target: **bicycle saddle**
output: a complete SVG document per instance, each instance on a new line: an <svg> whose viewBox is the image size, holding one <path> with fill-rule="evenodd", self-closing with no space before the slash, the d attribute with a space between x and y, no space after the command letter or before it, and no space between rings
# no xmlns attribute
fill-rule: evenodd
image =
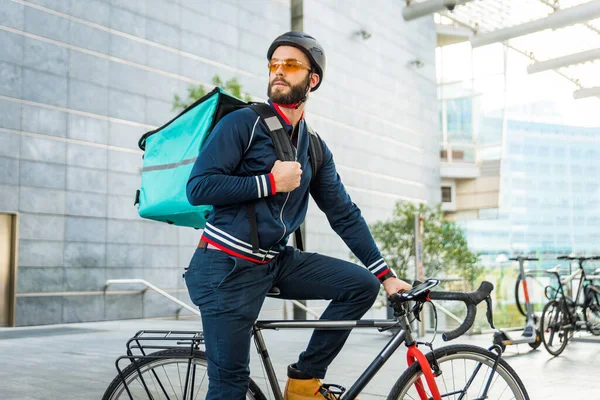
<svg viewBox="0 0 600 400"><path fill-rule="evenodd" d="M561 265L559 264L554 267L550 269L546 270L546 272L550 273L554 273L558 274L559 271L561 267Z"/></svg>
<svg viewBox="0 0 600 400"><path fill-rule="evenodd" d="M275 286L274 286L267 292L266 296L270 297L279 296L281 293L280 289Z"/></svg>

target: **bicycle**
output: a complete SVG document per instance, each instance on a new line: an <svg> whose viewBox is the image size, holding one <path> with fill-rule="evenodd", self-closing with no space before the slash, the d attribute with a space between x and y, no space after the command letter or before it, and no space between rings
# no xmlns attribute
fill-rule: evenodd
<svg viewBox="0 0 600 400"><path fill-rule="evenodd" d="M418 315L424 304L432 299L462 301L467 305L467 316L458 328L441 336L445 342L454 339L467 332L474 322L477 311L476 305L486 300L488 321L493 328L493 320L490 293L494 286L488 282L483 282L478 290L470 293L459 293L430 291L440 282L433 278L414 286L410 291L390 296L389 301L394 310L395 319L387 320L312 321L257 321L253 328L253 338L265 369L272 395L278 400L282 400L283 396L261 331L267 329L288 329L292 328L321 329L377 328L381 331L397 326L401 328L390 340L357 380L347 391L342 386L324 384L320 391L324 398L330 400L355 399L404 341L408 349L407 358L409 366L398 379L389 394L388 399L400 399L441 400L449 397L462 399L471 398L499 400L504 399L530 400L527 392L519 377L501 356L502 352L497 345L487 349L469 345L450 345L433 350L431 343L419 343L412 336L409 314ZM204 399L207 390L206 357L200 346L203 342L202 332L188 331L140 331L127 342L127 355L118 358L116 362L118 374L106 390L103 400L148 398L153 399ZM250 378L247 399L267 400L257 383ZM432 350L425 356L417 345L424 345ZM131 362L124 369L120 369L119 363L125 360ZM155 353L145 354L150 349L161 349Z"/></svg>
<svg viewBox="0 0 600 400"><path fill-rule="evenodd" d="M545 294L549 301L545 306L542 313L540 325L542 333L542 341L547 351L554 356L560 355L567 346L569 338L574 332L584 329L595 335L600 335L600 287L587 282L596 277L587 276L583 264L590 260L600 260L599 256L591 257L560 256L556 259L565 260L578 260L578 270L563 278L559 274L559 265L546 272L555 275L558 281L558 285L556 289L551 286L546 287ZM581 279L574 299L565 292L565 286L577 277ZM583 303L578 302L583 289ZM583 319L580 314L580 309Z"/></svg>

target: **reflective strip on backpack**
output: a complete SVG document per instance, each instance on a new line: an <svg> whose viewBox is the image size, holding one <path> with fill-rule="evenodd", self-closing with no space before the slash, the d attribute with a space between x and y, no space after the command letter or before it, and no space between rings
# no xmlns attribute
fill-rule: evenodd
<svg viewBox="0 0 600 400"><path fill-rule="evenodd" d="M152 166L142 168L142 172L145 172L158 170L162 170L175 168L182 165L185 165L193 163L196 161L197 157L193 157L176 163L167 164Z"/></svg>
<svg viewBox="0 0 600 400"><path fill-rule="evenodd" d="M266 118L263 120L269 129L269 130L274 131L279 129L283 129L283 127L277 116L274 116Z"/></svg>

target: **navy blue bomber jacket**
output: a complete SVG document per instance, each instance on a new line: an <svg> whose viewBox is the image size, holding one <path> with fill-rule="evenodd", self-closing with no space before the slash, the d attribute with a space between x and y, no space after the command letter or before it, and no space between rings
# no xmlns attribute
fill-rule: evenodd
<svg viewBox="0 0 600 400"><path fill-rule="evenodd" d="M308 154L309 134L304 119L299 122L296 161L301 164L302 173L300 186L290 193L277 193L271 170L277 158L275 150L268 128L251 108L243 108L229 114L220 120L211 133L193 167L187 186L187 198L192 205L212 205L214 209L208 218L203 234L204 240L231 255L260 263L266 263L284 249L290 234L300 227L306 216L310 194L318 206L326 215L331 226L363 264L381 280L394 276L383 259L379 251L359 208L353 203L336 171L332 153L323 141L323 162L314 178ZM247 203L254 201L259 238L259 253L253 253ZM293 127L276 106L270 103L275 108L286 131L291 135Z"/></svg>

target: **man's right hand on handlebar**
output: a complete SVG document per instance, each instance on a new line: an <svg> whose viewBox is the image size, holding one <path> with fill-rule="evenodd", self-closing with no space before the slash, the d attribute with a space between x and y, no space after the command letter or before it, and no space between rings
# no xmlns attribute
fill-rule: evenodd
<svg viewBox="0 0 600 400"><path fill-rule="evenodd" d="M274 165L271 171L274 179L277 192L290 192L299 187L302 173L301 164L294 161L283 161L277 160Z"/></svg>
<svg viewBox="0 0 600 400"><path fill-rule="evenodd" d="M411 289L412 285L399 279L394 277L391 277L383 281L383 286L388 296L397 293L401 293Z"/></svg>

